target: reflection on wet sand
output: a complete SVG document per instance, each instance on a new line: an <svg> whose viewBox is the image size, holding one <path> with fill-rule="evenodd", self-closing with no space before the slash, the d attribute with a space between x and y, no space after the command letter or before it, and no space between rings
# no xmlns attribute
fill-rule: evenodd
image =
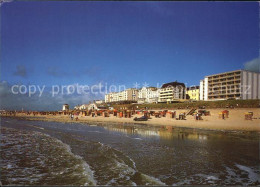
<svg viewBox="0 0 260 187"><path fill-rule="evenodd" d="M104 126L104 128L110 131L124 133L124 134L133 135L138 135L144 137L150 137L170 140L177 139L181 139L200 140L204 140L204 141L208 139L208 135L200 133L195 130L189 130L191 129L184 130L179 128L175 128L171 126L151 127L142 127L139 125L134 126L132 125L125 125L119 124L121 125L113 125Z"/></svg>

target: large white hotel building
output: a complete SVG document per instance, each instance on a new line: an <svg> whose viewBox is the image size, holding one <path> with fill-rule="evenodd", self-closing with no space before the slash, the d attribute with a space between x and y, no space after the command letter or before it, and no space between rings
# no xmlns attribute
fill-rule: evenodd
<svg viewBox="0 0 260 187"><path fill-rule="evenodd" d="M213 75L207 76L202 80L200 82L200 100L217 100L236 99L240 99L244 100L249 99L260 99L260 73L258 73L242 70L235 70L237 71L232 71Z"/></svg>
<svg viewBox="0 0 260 187"><path fill-rule="evenodd" d="M105 103L113 102L128 101L137 101L138 99L138 89L130 88L123 91L119 92L112 92L105 95Z"/></svg>

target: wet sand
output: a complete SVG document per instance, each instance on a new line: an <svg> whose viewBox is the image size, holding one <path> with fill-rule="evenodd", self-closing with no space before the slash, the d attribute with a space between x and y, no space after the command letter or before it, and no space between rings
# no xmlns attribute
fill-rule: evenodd
<svg viewBox="0 0 260 187"><path fill-rule="evenodd" d="M179 127L194 128L212 130L240 131L256 131L260 132L260 108L245 108L241 109L229 109L229 117L223 120L219 118L219 112L220 112L226 109L209 109L211 116L202 116L202 120L196 121L193 116L189 115L186 118L186 120L178 120L164 117L156 118L153 116L147 121L134 121L133 118L136 117L140 117L143 115L134 115L130 118L118 118L110 114L110 117L106 117L98 116L99 117L83 116L79 115L77 120L71 120L68 115L55 115L57 116L49 115L45 116L45 115L41 116L41 115L35 116L31 115L17 114L16 117L20 117L25 118L28 120L56 121L59 122L74 122L78 123L87 122L102 122L125 123L134 123L151 125L156 126L167 125L175 127ZM244 114L249 111L254 113L253 120L245 120ZM176 110L177 116L183 112L187 112L187 110Z"/></svg>

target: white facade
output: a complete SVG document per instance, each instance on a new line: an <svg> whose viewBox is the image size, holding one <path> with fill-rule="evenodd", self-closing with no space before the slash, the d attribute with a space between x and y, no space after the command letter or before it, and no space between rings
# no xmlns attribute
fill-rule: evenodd
<svg viewBox="0 0 260 187"><path fill-rule="evenodd" d="M206 100L208 99L204 97L204 92L205 94L204 88L205 90L204 81L205 80L200 80L200 100Z"/></svg>
<svg viewBox="0 0 260 187"><path fill-rule="evenodd" d="M251 99L260 99L260 73L253 72L242 70L238 70L236 71L226 72L224 73L207 76L202 80L200 82L200 100L215 100L236 99L244 99L242 100Z"/></svg>
<svg viewBox="0 0 260 187"><path fill-rule="evenodd" d="M96 104L94 103L88 105L88 110L98 110L98 108Z"/></svg>
<svg viewBox="0 0 260 187"><path fill-rule="evenodd" d="M84 110L88 109L88 104L83 104L81 105L77 105L73 108L76 110Z"/></svg>
<svg viewBox="0 0 260 187"><path fill-rule="evenodd" d="M138 100L143 102L143 103L147 102L145 103L150 103L157 102L159 97L160 89L153 87L144 87L140 89L138 93Z"/></svg>
<svg viewBox="0 0 260 187"><path fill-rule="evenodd" d="M84 110L88 108L88 104L84 104L80 106L79 107L80 110Z"/></svg>
<svg viewBox="0 0 260 187"><path fill-rule="evenodd" d="M241 89L242 99L260 99L260 73L251 72L247 71L242 71L241 77L242 81Z"/></svg>
<svg viewBox="0 0 260 187"><path fill-rule="evenodd" d="M200 82L200 100L208 100L208 77L204 77L206 78L202 80Z"/></svg>
<svg viewBox="0 0 260 187"><path fill-rule="evenodd" d="M78 105L73 108L76 110L99 110L99 108L96 103L92 103L90 104L86 104Z"/></svg>
<svg viewBox="0 0 260 187"><path fill-rule="evenodd" d="M105 97L105 103L111 102L110 101L110 94L106 94Z"/></svg>
<svg viewBox="0 0 260 187"><path fill-rule="evenodd" d="M106 101L102 100L95 100L95 103L98 104L102 104Z"/></svg>
<svg viewBox="0 0 260 187"><path fill-rule="evenodd" d="M165 102L169 103L178 101L187 99L186 98L186 88L184 83L180 83L176 81L175 82L167 83L162 85L161 90L160 88L159 98L158 102Z"/></svg>
<svg viewBox="0 0 260 187"><path fill-rule="evenodd" d="M207 77L203 80L206 80L204 82L204 86L205 86L204 90L208 90L208 77ZM208 95L208 91L204 92L204 97L207 101Z"/></svg>
<svg viewBox="0 0 260 187"><path fill-rule="evenodd" d="M64 104L62 108L63 111L69 110L69 105L68 104Z"/></svg>
<svg viewBox="0 0 260 187"><path fill-rule="evenodd" d="M111 102L128 101L137 101L138 97L138 90L133 88L130 88L123 91L119 92L113 92L105 95L105 101L106 103Z"/></svg>

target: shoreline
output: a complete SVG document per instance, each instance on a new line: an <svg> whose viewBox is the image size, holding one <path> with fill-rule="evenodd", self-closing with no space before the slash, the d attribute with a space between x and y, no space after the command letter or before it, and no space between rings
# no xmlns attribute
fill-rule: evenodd
<svg viewBox="0 0 260 187"><path fill-rule="evenodd" d="M147 121L134 121L133 118L136 117L141 117L141 115L134 115L130 118L118 118L114 116L106 117L99 116L95 117L85 116L74 116L79 118L76 120L71 120L68 115L35 115L37 116L29 115L25 115L19 114L15 116L9 115L3 115L0 117L10 117L19 118L27 120L40 121L48 121L68 123L89 123L94 122L101 123L134 124L141 124L149 126L169 126L179 128L187 128L204 130L225 131L231 131L254 132L260 132L260 108L250 108L248 109L235 109L229 110L230 113L229 118L224 119L219 119L218 114L221 110L219 109L209 109L211 114L210 116L202 116L203 120L196 121L193 116L187 116L186 120L178 120L164 117L158 118L153 117ZM251 120L244 120L244 113L249 111L253 111L255 119ZM177 114L182 113L184 110L176 110Z"/></svg>
<svg viewBox="0 0 260 187"><path fill-rule="evenodd" d="M239 130L228 130L208 128L189 127L183 126L166 125L160 124L150 124L139 122L137 121L136 123L135 121L131 122L127 122L109 121L103 121L81 120L75 121L77 120L60 120L50 119L38 117L31 117L33 116L28 117L24 117L18 116L20 117L14 116L0 116L0 120L1 118L1 117L17 119L28 121L33 121L50 122L65 123L72 124L76 123L84 125L95 126L99 126L99 124L106 125L132 125L133 127L136 125L138 125L142 127L143 128L147 128L151 127L152 128L158 128L163 127L167 130L170 127L172 127L172 129L179 129L190 130L192 131L197 130L206 132L210 132L215 133L213 132L226 133L240 133L244 134L249 133L259 133L260 135L260 129L259 131Z"/></svg>

